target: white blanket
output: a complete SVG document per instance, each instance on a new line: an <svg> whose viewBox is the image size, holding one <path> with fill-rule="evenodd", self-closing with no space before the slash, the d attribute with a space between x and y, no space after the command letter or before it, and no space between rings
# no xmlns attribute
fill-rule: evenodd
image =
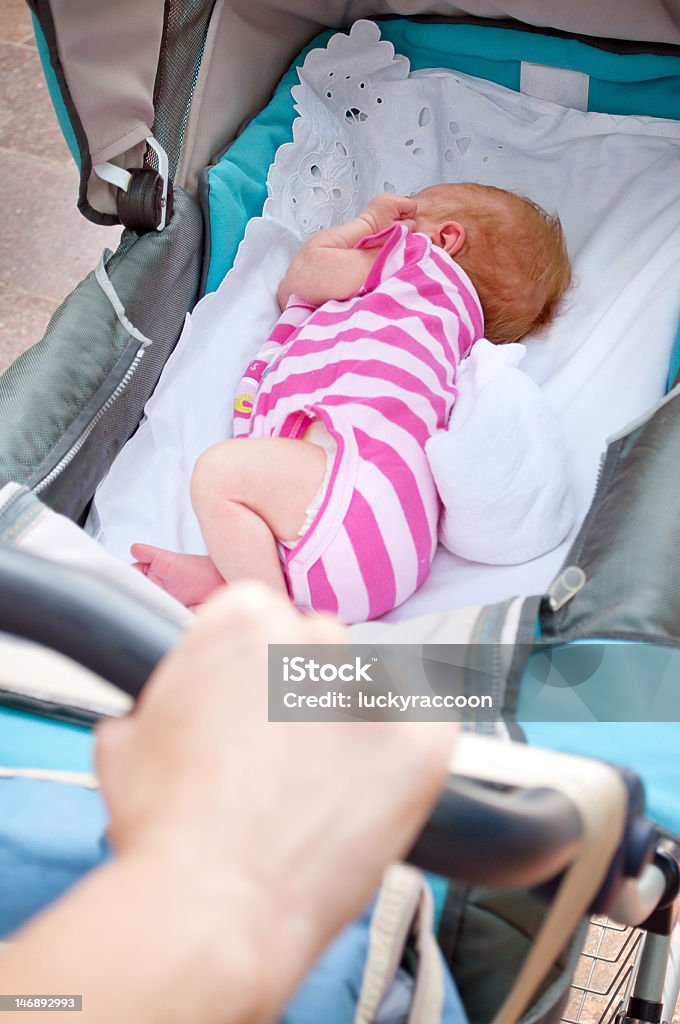
<svg viewBox="0 0 680 1024"><path fill-rule="evenodd" d="M523 367L540 386L563 429L579 521L591 500L599 459L609 435L646 410L662 395L679 314L680 226L679 123L659 119L583 113L456 73L433 71L409 75L408 62L382 40L372 22L358 22L349 36L339 35L307 57L294 93L298 113L293 142L281 148L268 177L269 196L262 216L250 222L233 268L217 291L198 303L149 403L143 424L122 452L98 492L92 528L109 550L126 560L130 543L142 540L182 551L205 551L190 504L188 482L196 458L206 446L231 434L231 409L239 377L276 320L275 287L295 250L307 233L350 216L374 194L387 188L406 194L437 181L475 180L517 190L561 215L577 279L560 318L543 338L530 341ZM426 585L391 618L543 591L561 565L570 537L550 554L516 566L485 566L439 551Z"/></svg>
<svg viewBox="0 0 680 1024"><path fill-rule="evenodd" d="M497 346L481 338L461 365L457 378L458 393L447 431L435 434L425 447L444 508L440 526L440 540L447 550L466 559L494 565L509 565L528 561L551 551L566 537L574 523L575 514L564 441L559 423L537 384L519 368L527 348L519 343Z"/></svg>

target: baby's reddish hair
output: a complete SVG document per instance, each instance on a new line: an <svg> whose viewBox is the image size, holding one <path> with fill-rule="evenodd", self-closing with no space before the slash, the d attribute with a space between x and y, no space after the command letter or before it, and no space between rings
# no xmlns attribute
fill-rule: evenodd
<svg viewBox="0 0 680 1024"><path fill-rule="evenodd" d="M486 338L497 344L513 342L551 322L557 313L560 302L571 282L571 269L562 227L558 217L549 215L539 206L527 198L506 190L474 183L434 185L417 194L418 210L436 222L457 221L466 229L465 243L454 258L469 275L479 295L484 313Z"/></svg>

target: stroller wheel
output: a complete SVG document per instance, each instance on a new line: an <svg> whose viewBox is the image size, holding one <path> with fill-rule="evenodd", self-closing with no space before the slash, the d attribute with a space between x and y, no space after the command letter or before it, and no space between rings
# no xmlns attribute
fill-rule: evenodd
<svg viewBox="0 0 680 1024"><path fill-rule="evenodd" d="M130 170L131 179L127 190L119 192L117 205L119 218L124 226L140 234L157 229L161 223L163 208L163 179L157 171L149 167ZM172 183L168 180L166 222L170 219L172 212Z"/></svg>

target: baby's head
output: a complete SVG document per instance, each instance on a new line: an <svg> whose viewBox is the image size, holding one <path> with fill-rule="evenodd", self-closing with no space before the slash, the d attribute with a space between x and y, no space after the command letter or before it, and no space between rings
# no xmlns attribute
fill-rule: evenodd
<svg viewBox="0 0 680 1024"><path fill-rule="evenodd" d="M571 270L560 221L529 200L499 188L471 183L433 185L416 194L417 208L414 230L427 234L434 243L445 249L468 274L476 288L484 311L486 338L497 344L513 342L534 330L550 323L571 280Z"/></svg>

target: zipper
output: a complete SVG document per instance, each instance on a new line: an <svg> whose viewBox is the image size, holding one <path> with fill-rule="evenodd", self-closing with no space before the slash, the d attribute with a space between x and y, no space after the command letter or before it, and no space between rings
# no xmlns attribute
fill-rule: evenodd
<svg viewBox="0 0 680 1024"><path fill-rule="evenodd" d="M32 489L34 494L38 495L53 483L70 464L82 448L99 422L126 389L138 367L147 346L143 344L138 350L133 360L117 386L105 402L99 409L72 446L47 475Z"/></svg>

